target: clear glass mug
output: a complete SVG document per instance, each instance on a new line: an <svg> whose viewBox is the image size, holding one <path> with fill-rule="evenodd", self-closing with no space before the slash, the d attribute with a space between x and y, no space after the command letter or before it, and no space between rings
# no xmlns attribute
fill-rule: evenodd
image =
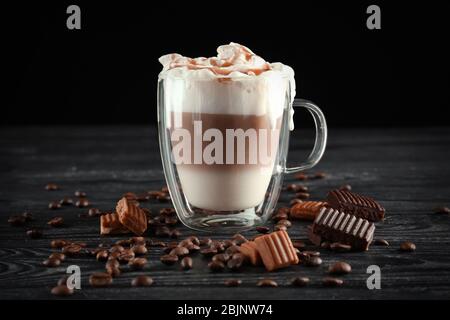
<svg viewBox="0 0 450 320"><path fill-rule="evenodd" d="M315 166L321 158L325 150L327 138L327 128L325 118L319 107L304 99L292 99L289 79L284 77L269 79L257 76L223 81L207 79L158 78L158 122L160 149L165 177L173 204L179 218L187 227L197 230L216 232L239 232L265 224L275 209L282 186L283 175L298 172ZM315 144L311 153L305 162L295 167L290 168L286 166L290 129L293 114L292 107L304 107L312 114L316 129Z"/></svg>

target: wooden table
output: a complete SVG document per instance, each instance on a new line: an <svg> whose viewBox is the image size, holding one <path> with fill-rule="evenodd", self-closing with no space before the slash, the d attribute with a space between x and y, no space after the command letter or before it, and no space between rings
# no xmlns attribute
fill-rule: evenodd
<svg viewBox="0 0 450 320"><path fill-rule="evenodd" d="M155 128L135 126L67 126L63 127L2 127L0 133L0 299L43 299L54 298L49 291L64 273L69 263L79 265L82 273L82 289L67 299L331 299L416 299L450 298L450 216L432 213L435 206L450 205L450 128L368 129L330 129L328 148L323 159L316 169L327 173L326 179L307 181L313 199L324 199L328 190L350 183L354 191L375 197L387 210L386 221L377 224L376 238L385 238L391 243L390 247L373 246L365 253L337 253L321 250L324 263L317 269L299 265L268 274L263 268L246 266L241 273L224 272L215 274L206 269L207 260L195 256L193 270L184 273L178 266L166 267L159 262L160 248L152 248L148 255L149 263L145 271L154 278L154 287L133 289L130 285L132 277L143 272L124 272L110 288L98 289L90 287L88 280L90 273L103 270L103 264L90 257L70 258L58 268L46 268L40 264L52 251L49 246L50 240L60 238L85 242L90 246L96 246L101 242L111 243L123 237L100 237L98 218L80 218L79 214L88 211L70 206L54 211L47 209L48 202L70 196L78 189L85 191L95 207L104 210L113 209L120 195L128 191L139 192L159 188L164 184L157 141L157 134ZM340 288L325 288L320 285L329 264L339 260L347 261L353 266L353 273L342 277L346 283ZM311 136L308 130L301 130L291 137L290 159L302 159L310 147ZM378 265L381 269L381 290L369 290L366 286L368 265ZM11 227L7 222L9 215L21 213L26 210L31 211L36 219L25 227ZM295 222L289 233L293 239L305 239L307 223ZM311 285L304 288L296 288L289 285L291 279L299 274L310 277ZM31 225L44 228L44 237L40 239L28 239L24 233ZM256 288L256 282L265 276L277 280L280 288ZM417 245L416 253L399 253L400 243L408 239ZM50 228L45 224L52 216L64 216L66 227ZM242 287L228 288L222 284L226 278L242 278ZM43 189L49 181L61 185L62 190L50 192ZM144 206L156 211L165 205L148 201ZM293 195L285 193L282 197L280 206L286 205ZM183 227L179 227L185 237L195 233ZM224 235L213 235L213 238L224 239ZM256 232L247 232L245 236L252 237ZM293 177L287 177L286 182L294 181Z"/></svg>

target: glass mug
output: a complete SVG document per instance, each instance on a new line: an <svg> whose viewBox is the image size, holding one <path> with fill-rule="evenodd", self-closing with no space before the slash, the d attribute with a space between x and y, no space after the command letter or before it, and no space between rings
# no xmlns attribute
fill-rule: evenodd
<svg viewBox="0 0 450 320"><path fill-rule="evenodd" d="M164 173L173 204L179 218L185 226L196 230L218 232L239 232L265 224L275 209L280 193L284 174L295 173L315 166L321 158L325 150L327 138L327 129L325 117L319 108L311 102L301 99L293 99L289 79L284 76L276 80L259 77L250 77L228 81L214 80L221 82L220 91L212 79L170 78L158 78L158 124L160 148ZM304 107L313 115L316 131L315 144L311 153L305 162L295 167L286 167L290 129L293 114L292 107Z"/></svg>

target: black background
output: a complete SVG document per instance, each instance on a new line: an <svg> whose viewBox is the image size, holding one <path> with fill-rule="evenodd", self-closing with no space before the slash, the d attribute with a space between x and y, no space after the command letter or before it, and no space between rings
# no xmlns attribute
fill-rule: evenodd
<svg viewBox="0 0 450 320"><path fill-rule="evenodd" d="M91 3L75 1L54 3L30 3L22 2L2 7L2 19L7 25L2 29L6 68L3 75L7 81L0 124L69 124L156 123L156 90L157 76L161 68L156 58L164 54L176 52L189 56L213 56L218 45L234 41L245 45L270 62L280 61L293 67L296 72L297 96L314 101L323 109L331 126L404 126L447 125L447 120L443 115L448 107L450 83L448 40L450 6L448 1L423 1L416 3L405 1L330 1L214 2L188 1L177 3L170 1L156 5L149 1L147 5L129 1L120 3L104 2ZM382 30L368 30L366 26L366 7L371 4L378 4L381 8ZM81 30L67 30L66 25L66 7L72 3L81 6Z"/></svg>

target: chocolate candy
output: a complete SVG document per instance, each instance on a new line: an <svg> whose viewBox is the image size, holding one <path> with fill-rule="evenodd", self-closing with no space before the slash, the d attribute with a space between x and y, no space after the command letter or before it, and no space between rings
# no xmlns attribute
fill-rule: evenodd
<svg viewBox="0 0 450 320"><path fill-rule="evenodd" d="M375 228L374 224L365 219L359 218L353 215L344 213L334 209L323 207L315 220L310 233L310 240L317 244L317 241L326 240L334 242L338 242L343 244L350 245L353 250L367 250L373 239Z"/></svg>
<svg viewBox="0 0 450 320"><path fill-rule="evenodd" d="M122 225L119 220L119 216L115 213L111 213L111 214L102 215L100 218L100 232L102 235L113 234L120 234L127 233L130 231Z"/></svg>
<svg viewBox="0 0 450 320"><path fill-rule="evenodd" d="M321 208L326 205L326 202L312 201L303 201L305 202L298 203L293 206L290 210L290 217L293 219L308 220L313 221L316 217L320 211Z"/></svg>
<svg viewBox="0 0 450 320"><path fill-rule="evenodd" d="M364 196L345 190L333 190L328 193L327 200L329 206L337 210L339 210L370 221L376 222L384 219L385 213L385 209L381 205L371 198Z"/></svg>
<svg viewBox="0 0 450 320"><path fill-rule="evenodd" d="M261 258L259 252L258 252L256 243L253 241L249 241L244 243L239 248L241 253L249 260L252 265L257 265L261 264Z"/></svg>
<svg viewBox="0 0 450 320"><path fill-rule="evenodd" d="M269 234L265 235L255 238L256 247L260 255L264 265L268 271L272 271L276 269L282 268L294 264L298 264L299 260L295 250L289 237L286 231L279 231Z"/></svg>
<svg viewBox="0 0 450 320"><path fill-rule="evenodd" d="M147 227L147 218L145 212L140 208L131 200L124 197L117 203L116 209L120 222L129 230L138 235L140 235L144 233Z"/></svg>

